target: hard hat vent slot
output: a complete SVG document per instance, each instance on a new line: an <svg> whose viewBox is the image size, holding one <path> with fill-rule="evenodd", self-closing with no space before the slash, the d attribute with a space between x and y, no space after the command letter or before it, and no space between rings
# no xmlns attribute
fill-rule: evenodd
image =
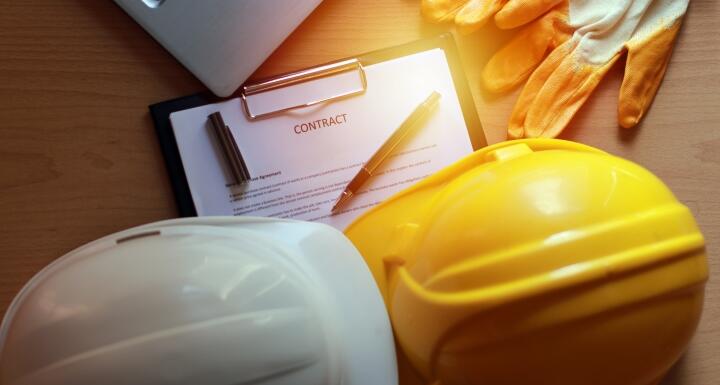
<svg viewBox="0 0 720 385"><path fill-rule="evenodd" d="M121 238L116 240L116 244L118 244L140 238L144 238L145 237L161 235L161 232L158 230L154 231L151 231L135 234Z"/></svg>

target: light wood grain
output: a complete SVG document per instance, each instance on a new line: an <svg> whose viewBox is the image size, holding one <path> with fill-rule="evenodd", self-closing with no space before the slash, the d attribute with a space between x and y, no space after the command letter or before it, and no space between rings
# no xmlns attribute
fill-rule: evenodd
<svg viewBox="0 0 720 385"><path fill-rule="evenodd" d="M30 2L3 1L0 10L0 309L4 310L21 286L45 265L70 250L96 238L135 225L176 216L174 201L146 105L201 90L203 86L115 5L108 1L78 0L73 1L37 0ZM715 26L720 12L714 0L697 0L692 3L667 74L652 109L640 127L626 132L616 125L616 102L623 71L621 63L605 80L562 137L583 142L636 161L659 175L694 213L706 237L712 277L707 286L705 310L699 329L685 357L678 363L663 384L715 384L720 376L720 287L717 277L720 236L720 45ZM432 35L451 27L425 24L419 16L419 0L326 0L256 73L255 78L299 68ZM490 27L459 40L463 61L489 142L503 141L506 123L517 93L499 97L484 95L478 88L479 71L489 55L508 35Z"/></svg>

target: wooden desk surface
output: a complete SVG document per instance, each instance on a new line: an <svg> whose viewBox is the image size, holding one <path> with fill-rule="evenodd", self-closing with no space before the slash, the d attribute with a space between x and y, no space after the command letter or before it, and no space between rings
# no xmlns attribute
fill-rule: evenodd
<svg viewBox="0 0 720 385"><path fill-rule="evenodd" d="M73 1L38 0L31 2L4 2L0 11L0 307L3 313L18 290L32 275L59 256L91 240L128 227L176 216L171 190L147 108L152 103L202 90L203 86L115 5L108 1L79 0ZM704 316L688 352L662 384L711 384L720 378L720 287L718 277L720 245L720 45L716 28L720 7L714 0L694 0L691 5L663 85L644 123L633 131L621 131L616 125L616 101L622 74L620 66L608 76L563 137L589 144L638 162L658 174L693 211L706 237L712 277L707 286ZM432 35L448 28L428 25L419 18L419 0L326 0L256 73L255 77L291 70ZM503 141L505 124L517 94L492 99L478 91L478 75L489 53L505 38L489 29L460 39L461 54L489 142Z"/></svg>

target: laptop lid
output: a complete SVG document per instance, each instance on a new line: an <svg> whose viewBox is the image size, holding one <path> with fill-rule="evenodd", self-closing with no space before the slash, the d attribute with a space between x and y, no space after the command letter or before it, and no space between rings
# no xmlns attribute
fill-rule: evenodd
<svg viewBox="0 0 720 385"><path fill-rule="evenodd" d="M120 6L214 93L219 96L227 96L233 93L252 73L316 7L322 0L169 0L114 0Z"/></svg>

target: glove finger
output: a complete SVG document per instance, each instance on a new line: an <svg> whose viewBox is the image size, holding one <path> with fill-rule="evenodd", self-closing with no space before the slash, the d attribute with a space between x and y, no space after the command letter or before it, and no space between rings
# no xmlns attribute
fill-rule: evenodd
<svg viewBox="0 0 720 385"><path fill-rule="evenodd" d="M457 14L455 17L455 22L461 33L469 33L485 25L489 19L495 15L503 6L508 0L470 0Z"/></svg>
<svg viewBox="0 0 720 385"><path fill-rule="evenodd" d="M526 136L525 127L525 121L531 105L547 81L555 71L574 49L576 42L572 40L569 40L553 51L531 75L520 94L512 112L508 126L508 138L513 139L518 139Z"/></svg>
<svg viewBox="0 0 720 385"><path fill-rule="evenodd" d="M529 107L525 123L525 134L529 137L548 137L553 138L559 135L592 93L604 76L622 54L618 53L604 64L600 65L579 64L573 54L567 57L548 79Z"/></svg>
<svg viewBox="0 0 720 385"><path fill-rule="evenodd" d="M454 20L455 17L458 12L469 0L422 0L421 7L421 14L429 21L437 23Z"/></svg>
<svg viewBox="0 0 720 385"><path fill-rule="evenodd" d="M682 23L678 21L668 28L662 28L655 34L640 42L629 44L628 55L624 78L620 91L618 106L618 119L619 125L625 128L631 128L637 125L652 102L662 81L672 52L673 44Z"/></svg>
<svg viewBox="0 0 720 385"><path fill-rule="evenodd" d="M507 92L526 80L547 54L570 38L572 29L567 25L567 12L555 10L523 27L520 31L509 43L493 55L483 70L481 77L482 84L486 90L496 93Z"/></svg>
<svg viewBox="0 0 720 385"><path fill-rule="evenodd" d="M502 29L512 29L528 23L538 18L560 3L567 0L509 0L495 16L495 21L497 26Z"/></svg>

